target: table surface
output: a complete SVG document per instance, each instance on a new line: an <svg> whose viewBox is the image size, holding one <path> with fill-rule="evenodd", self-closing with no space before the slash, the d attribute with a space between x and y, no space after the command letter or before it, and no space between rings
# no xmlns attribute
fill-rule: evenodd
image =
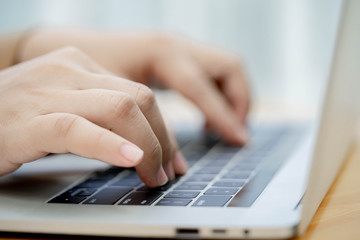
<svg viewBox="0 0 360 240"><path fill-rule="evenodd" d="M357 130L357 138L349 152L343 165L334 183L319 207L306 232L303 236L295 237L292 240L339 239L360 239L360 127ZM52 237L38 236L22 234L18 235L6 234L0 233L0 240L39 239L53 239ZM56 239L88 239L85 237L65 237L57 236Z"/></svg>
<svg viewBox="0 0 360 240"><path fill-rule="evenodd" d="M304 239L308 240L323 239L360 239L360 141L358 140L352 148L337 178L319 207L306 232L303 236L294 238L297 240Z"/></svg>

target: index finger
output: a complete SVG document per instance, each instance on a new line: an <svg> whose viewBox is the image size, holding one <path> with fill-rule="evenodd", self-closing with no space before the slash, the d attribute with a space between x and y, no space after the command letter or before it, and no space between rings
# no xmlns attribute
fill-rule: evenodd
<svg viewBox="0 0 360 240"><path fill-rule="evenodd" d="M244 70L243 65L237 56L220 50L205 46L198 46L194 44L190 44L191 48L194 53L195 58L210 76L217 79L221 82L222 88L221 90L226 98L230 103L233 111L235 111L237 117L244 126L246 123L246 118L250 104L250 88Z"/></svg>
<svg viewBox="0 0 360 240"><path fill-rule="evenodd" d="M170 162L177 154L179 150L176 144L171 141L161 114L159 109L153 91L144 85L127 80L112 76L97 74L91 74L90 81L88 78L86 81L77 83L84 89L108 89L108 90L124 92L133 97L136 103L151 127L151 128L160 144L162 152L162 164L169 178L173 179L175 175L174 170L179 173L179 169L173 169Z"/></svg>
<svg viewBox="0 0 360 240"><path fill-rule="evenodd" d="M224 139L230 142L243 145L246 141L246 137L243 126L235 115L230 104L217 88L213 82L209 79L205 73L201 71L198 65L189 59L176 58L173 61L164 63L156 69L157 75L163 79L167 79L167 83L172 87L194 102L202 111L211 125L217 130Z"/></svg>
<svg viewBox="0 0 360 240"><path fill-rule="evenodd" d="M230 68L226 74L224 74L223 81L223 90L224 94L229 101L235 111L237 116L243 125L246 125L246 117L250 107L250 90L240 63L236 63L238 64Z"/></svg>

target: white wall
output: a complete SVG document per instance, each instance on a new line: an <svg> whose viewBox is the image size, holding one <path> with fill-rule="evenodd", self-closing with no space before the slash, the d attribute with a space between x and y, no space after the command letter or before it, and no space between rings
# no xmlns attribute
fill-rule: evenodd
<svg viewBox="0 0 360 240"><path fill-rule="evenodd" d="M76 0L0 0L0 32L45 25L50 26L72 26L113 29L125 29L168 30L184 33L196 39L213 43L236 53L245 60L248 73L256 96L263 99L270 97L295 102L305 102L312 103L317 99L318 93L323 81L327 75L340 7L340 0L230 0Z"/></svg>

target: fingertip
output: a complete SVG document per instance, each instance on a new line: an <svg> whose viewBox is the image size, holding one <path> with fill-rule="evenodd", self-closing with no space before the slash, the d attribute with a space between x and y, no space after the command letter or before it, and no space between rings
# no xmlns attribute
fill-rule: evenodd
<svg viewBox="0 0 360 240"><path fill-rule="evenodd" d="M156 178L157 182L155 187L160 186L162 186L166 184L169 180L163 168L164 167L160 167L160 168L157 173L156 176Z"/></svg>
<svg viewBox="0 0 360 240"><path fill-rule="evenodd" d="M237 126L239 127L235 127L228 129L225 131L220 132L221 137L227 142L230 144L236 145L237 146L241 146L245 145L248 141L249 140L249 136L247 132L246 128L245 128L241 126Z"/></svg>
<svg viewBox="0 0 360 240"><path fill-rule="evenodd" d="M175 178L175 174L174 167L172 163L172 161L169 161L166 165L164 169L170 181L174 179Z"/></svg>
<svg viewBox="0 0 360 240"><path fill-rule="evenodd" d="M182 153L179 151L177 151L173 160L174 169L176 174L180 175L184 175L187 171L188 169L188 165L186 160Z"/></svg>
<svg viewBox="0 0 360 240"><path fill-rule="evenodd" d="M240 127L235 130L236 139L237 137L237 142L241 145L242 145L246 144L249 140L249 135L247 129L244 127Z"/></svg>
<svg viewBox="0 0 360 240"><path fill-rule="evenodd" d="M138 174L141 179L147 186L151 188L156 188L165 185L169 180L169 179L163 167L160 167L157 171L152 174L149 175L148 172L144 176L144 172L138 170L140 169L136 168Z"/></svg>

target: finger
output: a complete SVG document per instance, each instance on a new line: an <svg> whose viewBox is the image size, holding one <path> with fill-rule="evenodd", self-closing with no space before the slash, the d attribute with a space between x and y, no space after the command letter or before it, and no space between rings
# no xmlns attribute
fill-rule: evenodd
<svg viewBox="0 0 360 240"><path fill-rule="evenodd" d="M183 175L187 172L188 168L188 166L187 162L180 149L176 139L176 134L170 123L171 122L165 121L166 127L168 131L171 143L172 143L173 148L173 152L174 154L172 158L172 165L174 169L176 175Z"/></svg>
<svg viewBox="0 0 360 240"><path fill-rule="evenodd" d="M177 90L192 101L202 110L210 124L217 130L224 139L230 142L243 145L246 140L244 134L243 126L239 122L234 114L230 105L223 95L219 91L216 87L206 76L194 62L190 59L185 59L177 58L176 60L159 65L155 68L155 72L159 78L165 79L169 86Z"/></svg>
<svg viewBox="0 0 360 240"><path fill-rule="evenodd" d="M248 82L246 81L246 77L243 70L243 66L237 56L228 53L228 52L219 50L209 46L204 45L200 45L194 42L188 42L188 46L194 54L193 55L196 60L208 74L208 75L221 80L223 88L223 92L225 96L230 103L236 113L236 115L244 126L246 122L246 117L250 104L250 94Z"/></svg>
<svg viewBox="0 0 360 240"><path fill-rule="evenodd" d="M117 91L106 90L102 89L89 89L91 90L71 91L65 91L59 94L53 96L53 105L47 108L57 112L65 112L75 114L87 119L92 122L104 128L105 128L135 144L144 151L143 161L135 167L140 177L148 186L159 186L165 184L167 180L166 175L162 166L162 147L148 122L132 97L128 94ZM62 101L56 100L61 98Z"/></svg>
<svg viewBox="0 0 360 240"><path fill-rule="evenodd" d="M158 106L156 102L156 99L152 90L145 86L144 85L116 77L110 76L96 75L92 74L90 78L85 81L79 82L78 84L81 89L108 89L108 90L124 92L128 94L133 97L136 103L150 125L159 142L161 146L162 152L162 158L163 166L166 166L171 159L175 150L171 149L174 147L171 143L169 137L166 127Z"/></svg>
<svg viewBox="0 0 360 240"><path fill-rule="evenodd" d="M188 168L188 165L185 159L185 158L178 147L178 145L177 143L174 135L170 133L170 141L172 142L173 146L176 146L176 148L174 152L174 155L171 162L171 168L172 166L174 170L176 175L183 175L187 172Z"/></svg>
<svg viewBox="0 0 360 240"><path fill-rule="evenodd" d="M88 158L92 158L100 160L116 166L127 167L132 167L137 165L143 160L143 151L134 144L118 135L91 122L79 116L67 113L51 113L53 114L41 115L33 118L28 129L28 136L33 136L25 141L27 145L31 144L33 148L40 152L49 153L73 153Z"/></svg>
<svg viewBox="0 0 360 240"><path fill-rule="evenodd" d="M250 93L249 87L245 78L242 70L240 66L235 66L228 74L224 76L224 86L223 90L225 95L233 107L235 111L238 118L245 127L246 124L246 117L249 110L250 102L250 96L249 91Z"/></svg>
<svg viewBox="0 0 360 240"><path fill-rule="evenodd" d="M9 160L10 159L5 159L3 158L0 162L0 176L3 176L14 171L20 167L22 165L19 163L14 163Z"/></svg>

